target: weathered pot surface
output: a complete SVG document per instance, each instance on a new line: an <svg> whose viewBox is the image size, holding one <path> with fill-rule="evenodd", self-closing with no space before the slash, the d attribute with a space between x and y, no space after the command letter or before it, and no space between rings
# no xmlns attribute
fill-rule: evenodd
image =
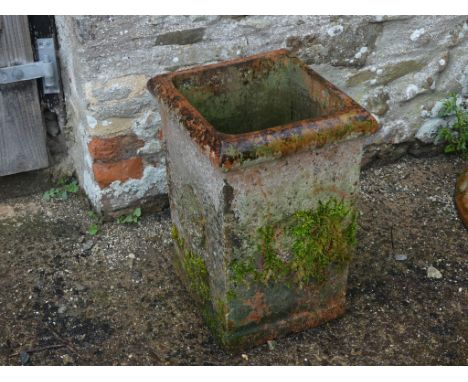
<svg viewBox="0 0 468 382"><path fill-rule="evenodd" d="M280 50L240 59L156 76L148 82L148 87L159 101L166 151L176 268L184 284L200 306L204 319L223 346L235 350L262 343L280 335L313 327L344 314L349 259L354 252L356 219L354 203L357 194L363 142L361 138L376 131L379 125L370 114L345 94L285 50Z"/></svg>

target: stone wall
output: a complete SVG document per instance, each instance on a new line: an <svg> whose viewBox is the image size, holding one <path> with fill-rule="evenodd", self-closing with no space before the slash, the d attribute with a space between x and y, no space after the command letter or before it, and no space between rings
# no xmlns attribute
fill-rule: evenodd
<svg viewBox="0 0 468 382"><path fill-rule="evenodd" d="M468 16L56 16L68 117L67 140L79 180L96 209L106 212L119 211L147 201L160 207L166 203L164 196L167 190L164 157L161 148L160 118L156 104L145 87L147 80L156 74L197 65L205 64L280 48L289 48L313 68L370 110L380 120L382 130L366 142L367 148L366 162L388 156L401 155L408 150L415 150L433 142L441 120L436 116L442 100L452 91L468 96Z"/></svg>

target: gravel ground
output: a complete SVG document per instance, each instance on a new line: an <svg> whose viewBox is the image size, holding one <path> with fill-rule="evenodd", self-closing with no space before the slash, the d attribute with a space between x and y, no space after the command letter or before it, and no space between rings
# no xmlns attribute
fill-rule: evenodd
<svg viewBox="0 0 468 382"><path fill-rule="evenodd" d="M361 178L360 221L358 254L351 265L346 316L322 326L286 337L240 354L228 354L217 346L174 273L169 258L171 247L169 213L145 215L137 226L105 223L95 238L86 233L91 222L88 203L83 195L74 195L66 201L43 201L41 193L51 187L38 173L17 175L0 179L0 365L15 365L278 365L468 365L467 280L468 232L457 217L452 198L456 177L468 164L452 157L438 156L430 158L405 158L397 163L364 171Z"/></svg>

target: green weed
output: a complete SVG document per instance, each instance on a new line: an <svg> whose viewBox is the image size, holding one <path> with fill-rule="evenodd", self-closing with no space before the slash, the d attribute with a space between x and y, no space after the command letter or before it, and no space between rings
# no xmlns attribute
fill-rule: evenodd
<svg viewBox="0 0 468 382"><path fill-rule="evenodd" d="M93 236L97 235L97 234L100 230L102 223L102 218L93 211L88 211L88 216L91 220L92 222L90 226L88 228L87 233Z"/></svg>
<svg viewBox="0 0 468 382"><path fill-rule="evenodd" d="M460 155L464 158L468 158L468 111L461 107L457 102L457 95L452 93L448 99L443 104L443 106L439 113L439 117L447 119L447 125L439 130L438 136L445 142L444 153L455 153ZM451 124L448 118L455 117L455 121Z"/></svg>
<svg viewBox="0 0 468 382"><path fill-rule="evenodd" d="M142 212L140 207L134 209L131 213L126 215L122 215L117 218L117 223L122 224L135 224L139 222L140 221Z"/></svg>
<svg viewBox="0 0 468 382"><path fill-rule="evenodd" d="M58 182L56 187L50 189L43 193L43 200L49 201L53 199L64 200L68 199L70 193L71 194L78 193L79 189L78 182L74 179L68 182L62 177Z"/></svg>

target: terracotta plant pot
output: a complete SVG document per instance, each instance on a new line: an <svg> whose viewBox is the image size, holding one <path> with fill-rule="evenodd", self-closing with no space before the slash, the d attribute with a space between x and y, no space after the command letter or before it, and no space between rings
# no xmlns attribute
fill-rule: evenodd
<svg viewBox="0 0 468 382"><path fill-rule="evenodd" d="M455 193L455 203L460 217L465 226L468 228L468 169L464 169L466 170L458 177L456 184Z"/></svg>
<svg viewBox="0 0 468 382"><path fill-rule="evenodd" d="M174 259L181 278L199 305L204 318L222 345L237 350L264 342L286 333L304 330L340 316L344 311L349 258L354 253L356 218L354 203L357 196L363 142L362 138L377 131L379 125L370 114L345 94L284 49L249 57L156 76L148 82L148 88L159 101L167 159L169 192L175 249Z"/></svg>

